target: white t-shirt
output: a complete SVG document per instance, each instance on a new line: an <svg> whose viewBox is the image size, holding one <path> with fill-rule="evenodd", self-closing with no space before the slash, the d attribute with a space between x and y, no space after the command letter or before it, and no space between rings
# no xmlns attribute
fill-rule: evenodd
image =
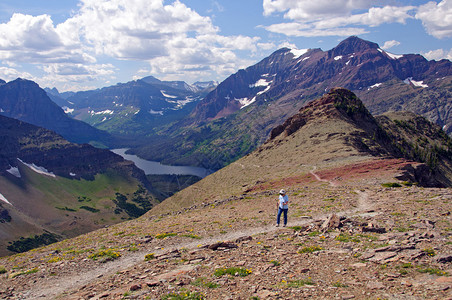
<svg viewBox="0 0 452 300"><path fill-rule="evenodd" d="M283 209L288 209L288 196L286 195L280 195L279 198L279 207Z"/></svg>

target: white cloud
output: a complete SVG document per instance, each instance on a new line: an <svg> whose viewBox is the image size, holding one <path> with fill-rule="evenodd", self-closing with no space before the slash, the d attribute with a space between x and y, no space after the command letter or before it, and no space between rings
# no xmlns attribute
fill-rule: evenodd
<svg viewBox="0 0 452 300"><path fill-rule="evenodd" d="M19 14L14 14L11 18L8 23L0 24L0 59L5 61L39 63L62 62L68 62L85 63L94 61L95 58L83 52L76 42L70 40L65 37L65 32L60 32L60 30L54 26L50 16L46 15L34 16Z"/></svg>
<svg viewBox="0 0 452 300"><path fill-rule="evenodd" d="M421 20L428 33L433 36L437 38L444 38L452 36L452 0L444 0L439 3L431 1L425 4L420 6L416 14L416 18Z"/></svg>
<svg viewBox="0 0 452 300"><path fill-rule="evenodd" d="M100 71L105 69L96 62L101 58L103 62L109 59L143 61L148 62L153 74L167 77L184 77L196 79L205 78L215 78L228 75L251 62L239 58L235 51L249 51L253 54L260 50L270 48L270 43L258 44L260 37L236 36L223 36L209 17L202 16L179 1L147 0L80 0L79 9L66 21L55 26L49 15L32 16L20 14L14 14L8 23L0 24L0 60L5 64L9 62L21 62L30 63L40 66L48 75L40 79L39 83L49 82L50 86L67 85L70 79L80 83L82 79L95 80L95 76L103 76L105 81L113 79L113 68L107 67L105 72Z"/></svg>
<svg viewBox="0 0 452 300"><path fill-rule="evenodd" d="M8 82L9 81L13 80L19 77L33 80L34 78L30 73L26 72L21 72L16 70L16 69L5 67L0 67L0 78Z"/></svg>
<svg viewBox="0 0 452 300"><path fill-rule="evenodd" d="M442 59L447 59L452 60L452 47L449 51L441 49L433 50L421 54L427 59L430 60L436 60L438 61Z"/></svg>
<svg viewBox="0 0 452 300"><path fill-rule="evenodd" d="M391 41L386 41L382 47L381 48L385 50L389 49L396 46L400 45L400 42L399 42L395 40L389 40Z"/></svg>
<svg viewBox="0 0 452 300"><path fill-rule="evenodd" d="M338 0L334 1L324 0L310 1L312 0L263 0L264 15L269 16L276 13L285 13L284 18L292 20L291 22L275 24L265 27L268 31L284 34L290 36L303 36L307 37L320 36L340 36L357 35L369 32L364 26L374 27L386 23L405 23L407 19L414 18L409 14L416 9L414 6L394 6L384 5L384 1L356 0Z"/></svg>
<svg viewBox="0 0 452 300"><path fill-rule="evenodd" d="M333 36L345 36L358 35L363 34L369 32L362 28L350 27L328 28L315 28L315 26L297 23L283 23L275 24L265 27L269 31L271 32L283 34L288 36L305 37Z"/></svg>

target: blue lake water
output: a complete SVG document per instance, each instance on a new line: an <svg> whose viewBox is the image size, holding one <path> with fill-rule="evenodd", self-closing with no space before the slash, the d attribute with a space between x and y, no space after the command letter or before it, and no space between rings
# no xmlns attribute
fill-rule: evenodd
<svg viewBox="0 0 452 300"><path fill-rule="evenodd" d="M212 173L212 171L204 168L199 167L183 166L172 166L164 165L158 162L145 160L135 155L128 154L124 153L129 149L126 148L122 149L112 149L111 151L123 157L124 159L129 160L134 162L136 166L144 171L146 175L164 175L168 174L185 175L194 175L203 178Z"/></svg>

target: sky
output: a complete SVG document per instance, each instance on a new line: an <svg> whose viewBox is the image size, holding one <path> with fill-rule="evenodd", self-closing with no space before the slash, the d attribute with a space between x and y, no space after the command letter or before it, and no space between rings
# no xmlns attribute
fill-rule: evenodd
<svg viewBox="0 0 452 300"><path fill-rule="evenodd" d="M382 49L395 54L419 53L430 60L452 59L452 0L425 1L419 0L180 0L0 0L0 78L9 82L19 77L35 81L42 87L55 87L61 92L94 89L139 79L151 75L162 80L182 80L188 82L216 80L220 82L239 70L254 64L282 47L302 49L320 48L325 51L332 49L341 41L353 35L379 44Z"/></svg>

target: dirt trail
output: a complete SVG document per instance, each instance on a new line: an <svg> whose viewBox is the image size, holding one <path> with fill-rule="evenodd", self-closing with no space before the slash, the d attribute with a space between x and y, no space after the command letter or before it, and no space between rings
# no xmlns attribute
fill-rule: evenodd
<svg viewBox="0 0 452 300"><path fill-rule="evenodd" d="M310 174L312 174L316 179L317 180L321 182L326 182L330 184L330 186L336 187L337 185L338 187L338 183L336 183L336 182L332 180L322 179L319 175L315 173L315 171L317 168L317 166L313 166L313 168L310 172Z"/></svg>
<svg viewBox="0 0 452 300"><path fill-rule="evenodd" d="M92 282L101 277L108 276L115 273L132 267L137 264L143 262L145 255L153 251L157 255L164 254L180 248L190 249L194 249L200 245L208 245L220 241L232 241L245 236L252 236L257 234L275 232L282 229L277 228L273 225L265 225L267 226L256 227L232 232L192 242L181 243L176 246L170 246L166 247L162 250L147 249L142 251L128 253L117 260L102 264L84 272L67 274L53 278L49 278L45 283L35 287L31 290L24 292L25 299L50 298L55 298L62 293L78 289ZM357 203L357 207L349 210L345 210L336 214L343 216L360 215L367 215L372 206L367 192L360 190L354 190L358 196ZM312 222L312 218L304 218L297 220L289 220L288 226L300 226L307 225ZM316 166L310 172L318 181L327 182L332 186L339 186L332 181L320 178L315 172ZM332 213L327 213L313 216L313 219L325 219Z"/></svg>

